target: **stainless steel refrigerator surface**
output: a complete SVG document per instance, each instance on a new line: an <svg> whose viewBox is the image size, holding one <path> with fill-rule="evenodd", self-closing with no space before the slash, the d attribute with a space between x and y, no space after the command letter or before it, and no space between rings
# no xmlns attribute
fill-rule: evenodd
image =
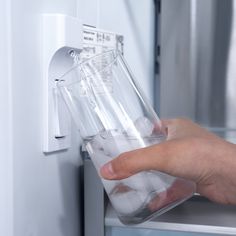
<svg viewBox="0 0 236 236"><path fill-rule="evenodd" d="M217 0L178 0L176 1L166 0L161 2L160 39L160 73L159 77L160 81L160 113L161 117L172 117L183 116L188 117L203 125L223 137L233 142L236 142L236 27L236 19L235 15L236 9L236 2L232 0L227 0L223 1Z"/></svg>

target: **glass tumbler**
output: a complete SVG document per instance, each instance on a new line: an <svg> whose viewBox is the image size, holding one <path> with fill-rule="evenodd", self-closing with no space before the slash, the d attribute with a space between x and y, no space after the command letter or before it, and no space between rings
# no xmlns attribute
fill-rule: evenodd
<svg viewBox="0 0 236 236"><path fill-rule="evenodd" d="M84 141L87 150L98 172L103 165L120 155L121 153L165 142L166 136L165 132L158 117L145 97L123 57L118 51L111 50L88 59L78 64L60 78L58 83L58 87L64 99L80 133ZM193 182L178 178L156 171L151 170L141 172L122 180L106 180L101 178L103 184L106 192L121 222L125 224L134 224L143 222L172 208L192 196L195 191L195 185Z"/></svg>

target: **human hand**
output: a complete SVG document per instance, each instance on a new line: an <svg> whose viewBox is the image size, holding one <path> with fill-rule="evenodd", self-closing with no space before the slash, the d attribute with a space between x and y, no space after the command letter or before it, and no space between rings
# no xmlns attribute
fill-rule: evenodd
<svg viewBox="0 0 236 236"><path fill-rule="evenodd" d="M185 119L172 119L163 122L167 129L167 140L160 144L123 153L113 160L102 167L100 171L103 178L110 179L123 179L141 171L150 170L157 170L174 176L183 178L194 181L197 186L197 192L215 202L226 204L236 204L236 146L226 141L211 133L189 120Z"/></svg>

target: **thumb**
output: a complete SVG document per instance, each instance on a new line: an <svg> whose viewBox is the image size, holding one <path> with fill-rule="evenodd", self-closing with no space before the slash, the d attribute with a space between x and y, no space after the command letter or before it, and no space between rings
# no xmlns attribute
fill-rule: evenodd
<svg viewBox="0 0 236 236"><path fill-rule="evenodd" d="M123 153L113 160L109 162L102 167L100 171L101 176L106 179L121 179L126 178L132 175L141 171L148 170L155 170L167 173L173 175L181 177L185 177L192 174L190 173L181 173L184 168L187 169L183 166L189 164L186 161L186 153L183 151L189 149L186 147L190 144L176 140L169 140L171 141L166 141L160 144Z"/></svg>

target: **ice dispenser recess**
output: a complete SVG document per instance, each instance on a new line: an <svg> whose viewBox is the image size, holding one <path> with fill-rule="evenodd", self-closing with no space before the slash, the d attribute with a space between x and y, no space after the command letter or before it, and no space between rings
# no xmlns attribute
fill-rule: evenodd
<svg viewBox="0 0 236 236"><path fill-rule="evenodd" d="M66 72L70 68L73 66L74 61L70 54L71 50L79 54L82 50L82 22L77 18L59 14L41 14L41 33L40 31L41 39L41 70L43 82L43 120L44 124L43 141L43 151L46 153L62 150L70 147L70 128L71 120L64 103L61 99L56 88L56 79Z"/></svg>

